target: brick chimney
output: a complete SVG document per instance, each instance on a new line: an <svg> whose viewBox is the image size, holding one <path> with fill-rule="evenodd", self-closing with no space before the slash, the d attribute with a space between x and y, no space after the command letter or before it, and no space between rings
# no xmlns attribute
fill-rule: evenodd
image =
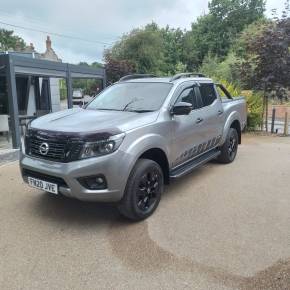
<svg viewBox="0 0 290 290"><path fill-rule="evenodd" d="M47 50L51 50L51 46L52 48L51 44L51 40L49 36L47 36L46 43L46 48Z"/></svg>
<svg viewBox="0 0 290 290"><path fill-rule="evenodd" d="M45 52L41 54L41 58L44 59L48 59L46 60L61 62L61 59L59 59L52 47L52 44L50 36L47 36L46 43L46 50Z"/></svg>

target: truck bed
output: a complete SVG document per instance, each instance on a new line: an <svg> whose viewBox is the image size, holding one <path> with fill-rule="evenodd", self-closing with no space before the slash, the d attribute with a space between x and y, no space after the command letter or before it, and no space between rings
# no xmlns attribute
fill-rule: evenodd
<svg viewBox="0 0 290 290"><path fill-rule="evenodd" d="M241 127L242 131L246 125L247 117L247 108L246 101L245 97L241 96L237 97L232 98L234 99L225 98L222 98L222 103L224 110L226 119L231 113L237 112L239 115L241 119L240 121L242 128Z"/></svg>

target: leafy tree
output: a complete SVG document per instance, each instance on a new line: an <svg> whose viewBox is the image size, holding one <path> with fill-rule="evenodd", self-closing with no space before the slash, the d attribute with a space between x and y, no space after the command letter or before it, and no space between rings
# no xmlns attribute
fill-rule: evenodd
<svg viewBox="0 0 290 290"><path fill-rule="evenodd" d="M196 22L192 24L191 30L186 33L184 39L184 45L183 60L186 64L189 70L195 70L202 64L204 57L209 54L214 55L222 59L226 57L232 45L240 32L248 25L259 19L263 18L263 14L265 9L265 5L264 0L212 0L209 4L209 13L198 18Z"/></svg>
<svg viewBox="0 0 290 290"><path fill-rule="evenodd" d="M254 22L263 17L265 9L265 0L212 0L209 4L209 13L222 23L224 30L228 32L230 36L234 36L238 33L242 31L247 25Z"/></svg>
<svg viewBox="0 0 290 290"><path fill-rule="evenodd" d="M230 52L225 59L226 60L220 61L218 57L216 56L209 55L205 57L201 67L200 67L199 71L210 77L214 79L221 79L225 80L230 83L240 86L240 82L239 80L240 78L239 71L237 68L237 64L238 60L234 52Z"/></svg>
<svg viewBox="0 0 290 290"><path fill-rule="evenodd" d="M183 48L183 42L184 32L180 29L179 28L175 29L171 28L167 25L166 28L162 28L161 31L162 40L163 40L164 59L161 70L163 74L170 75L177 73L180 69L184 69L184 66L183 66L181 61Z"/></svg>
<svg viewBox="0 0 290 290"><path fill-rule="evenodd" d="M24 49L26 45L24 41L21 37L14 35L13 36L14 32L10 30L0 29L0 51L4 51L13 50L20 51Z"/></svg>
<svg viewBox="0 0 290 290"><path fill-rule="evenodd" d="M129 74L136 72L135 67L133 63L127 60L123 60L115 59L112 54L111 54L108 50L105 55L105 66L107 78L107 84L109 85L117 81L122 77Z"/></svg>
<svg viewBox="0 0 290 290"><path fill-rule="evenodd" d="M286 5L286 8L282 18L280 20L277 16L273 22L267 25L263 26L261 31L253 37L249 36L245 41L245 45L247 53L241 63L242 75L246 77L245 83L249 77L253 81L247 85L252 85L257 89L264 91L264 106L266 114L266 119L268 118L267 114L268 110L268 98L275 96L282 100L287 98L287 93L290 88L290 27L289 6Z"/></svg>
<svg viewBox="0 0 290 290"><path fill-rule="evenodd" d="M84 94L91 95L93 95L97 93L102 87L102 83L100 80L92 79L73 79L73 81L72 85L74 89L80 88L83 90ZM103 67L103 65L97 62L93 62L92 64L88 64L87 62L80 62L79 65L96 68Z"/></svg>
<svg viewBox="0 0 290 290"><path fill-rule="evenodd" d="M155 23L147 25L144 29L136 29L132 30L129 34L124 35L120 41L116 43L113 47L105 52L105 62L108 57L116 61L125 61L130 62L138 73L152 73L159 74L164 62L164 49L161 32Z"/></svg>

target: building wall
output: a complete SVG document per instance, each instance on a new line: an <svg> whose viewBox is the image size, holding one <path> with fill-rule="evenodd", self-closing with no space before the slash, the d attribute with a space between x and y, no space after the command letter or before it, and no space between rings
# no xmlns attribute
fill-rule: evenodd
<svg viewBox="0 0 290 290"><path fill-rule="evenodd" d="M50 82L51 96L51 106L52 112L56 112L61 110L60 96L60 92L59 79L55 78L50 78Z"/></svg>

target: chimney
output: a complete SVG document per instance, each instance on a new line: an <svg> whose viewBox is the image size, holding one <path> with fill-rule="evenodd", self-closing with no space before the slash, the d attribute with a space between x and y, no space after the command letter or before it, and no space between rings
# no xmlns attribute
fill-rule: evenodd
<svg viewBox="0 0 290 290"><path fill-rule="evenodd" d="M19 52L20 50L21 52L21 45L19 40L16 40L15 49L15 51Z"/></svg>
<svg viewBox="0 0 290 290"><path fill-rule="evenodd" d="M49 36L47 36L46 43L46 48L47 50L51 50L51 40Z"/></svg>

